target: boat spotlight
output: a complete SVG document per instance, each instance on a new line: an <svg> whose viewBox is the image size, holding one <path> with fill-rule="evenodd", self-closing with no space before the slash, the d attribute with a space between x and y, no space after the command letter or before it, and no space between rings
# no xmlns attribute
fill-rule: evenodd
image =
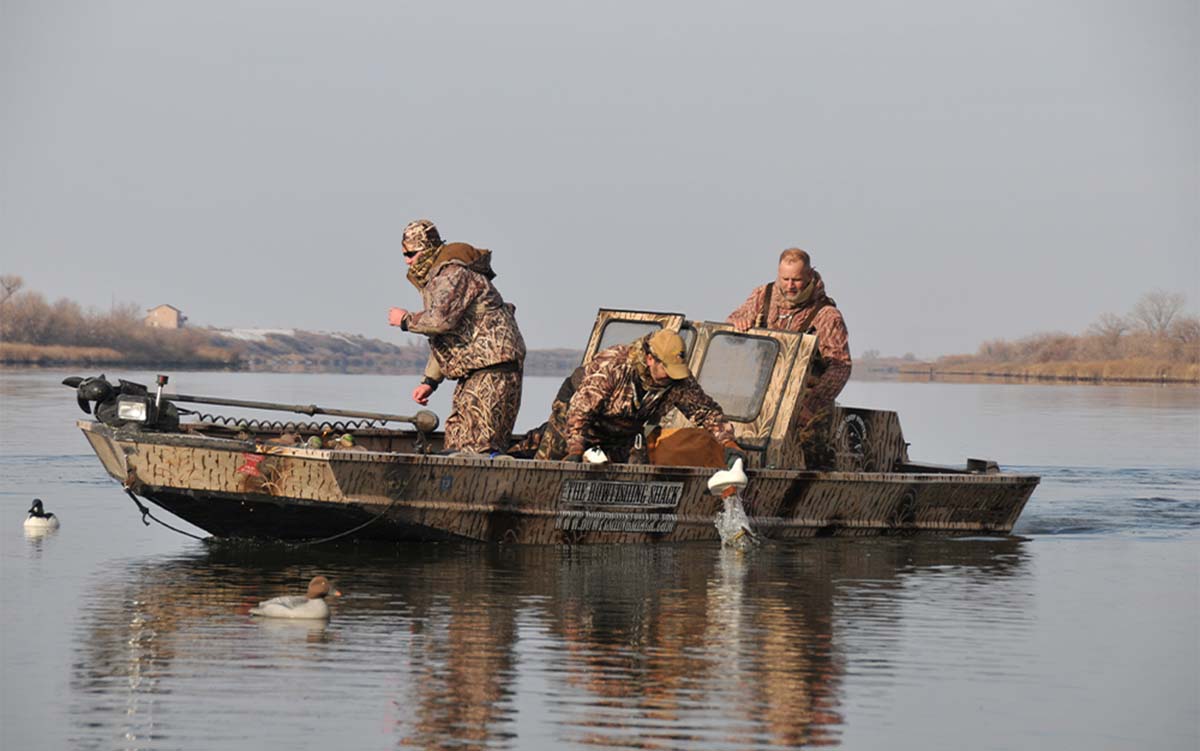
<svg viewBox="0 0 1200 751"><path fill-rule="evenodd" d="M146 423L151 414L150 400L146 397L121 395L117 401L117 416L119 420L129 422Z"/></svg>

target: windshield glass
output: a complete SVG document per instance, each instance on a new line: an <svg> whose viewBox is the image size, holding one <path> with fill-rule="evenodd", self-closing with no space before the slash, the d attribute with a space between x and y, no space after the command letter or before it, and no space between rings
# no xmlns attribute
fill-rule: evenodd
<svg viewBox="0 0 1200 751"><path fill-rule="evenodd" d="M678 332L683 340L685 345L686 356L690 360L696 338L696 331L691 325L685 323Z"/></svg>
<svg viewBox="0 0 1200 751"><path fill-rule="evenodd" d="M662 327L660 323L653 321L631 321L614 319L605 323L596 352L612 346L630 343L644 335L656 332Z"/></svg>
<svg viewBox="0 0 1200 751"><path fill-rule="evenodd" d="M729 332L718 332L713 335L701 366L698 381L706 393L720 404L728 419L743 422L753 421L759 414L779 350L779 343L772 338L748 336Z"/></svg>

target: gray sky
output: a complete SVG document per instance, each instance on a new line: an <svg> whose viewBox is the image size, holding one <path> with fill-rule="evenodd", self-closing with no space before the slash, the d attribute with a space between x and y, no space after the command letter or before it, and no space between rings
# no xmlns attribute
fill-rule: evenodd
<svg viewBox="0 0 1200 751"><path fill-rule="evenodd" d="M446 237L493 249L499 290L518 306L518 320L531 347L582 346L598 306L680 311L699 319L721 319L774 272L778 251L793 244L808 249L848 322L854 355L868 348L928 355L974 350L982 340L1052 330L1081 331L1102 312L1124 312L1150 288L1183 291L1192 310L1200 303L1200 2L1122 1L655 3L633 2L428 3L261 0L218 2L0 0L0 272L22 274L30 288L104 309L111 301L177 305L197 324L296 327L354 332L401 342L410 336L385 325L389 305L416 306L399 253L400 230L412 218L431 217Z"/></svg>

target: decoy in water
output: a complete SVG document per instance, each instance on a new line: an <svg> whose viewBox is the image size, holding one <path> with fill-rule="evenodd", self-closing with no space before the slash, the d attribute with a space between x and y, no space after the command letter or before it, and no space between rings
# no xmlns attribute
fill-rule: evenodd
<svg viewBox="0 0 1200 751"><path fill-rule="evenodd" d="M724 510L717 514L716 525L723 545L740 550L746 550L753 546L760 544L761 540L751 527L749 519L744 509L739 492L747 487L748 481L742 458L736 458L729 468L714 473L707 482L710 493L723 499Z"/></svg>
<svg viewBox="0 0 1200 751"><path fill-rule="evenodd" d="M28 530L42 530L57 529L60 523L57 517L51 512L45 512L43 508L43 502L39 499L35 498L24 522L24 528Z"/></svg>
<svg viewBox="0 0 1200 751"><path fill-rule="evenodd" d="M331 614L325 599L327 595L340 596L340 591L334 590L325 576L318 575L311 580L305 596L283 596L260 602L258 606L249 611L251 615L279 618L306 619L327 619Z"/></svg>

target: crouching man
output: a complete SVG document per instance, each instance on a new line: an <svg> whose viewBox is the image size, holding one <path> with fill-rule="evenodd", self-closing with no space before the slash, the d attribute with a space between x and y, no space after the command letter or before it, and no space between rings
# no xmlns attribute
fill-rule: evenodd
<svg viewBox="0 0 1200 751"><path fill-rule="evenodd" d="M585 366L574 391L563 409L554 409L535 458L580 462L585 449L599 447L615 462L627 462L646 426L657 424L674 407L699 427L708 430L725 449L728 460L743 455L734 440L733 426L725 417L720 406L706 394L690 373L685 361L685 345L678 333L665 329L642 337L630 344L611 347L600 352Z"/></svg>

